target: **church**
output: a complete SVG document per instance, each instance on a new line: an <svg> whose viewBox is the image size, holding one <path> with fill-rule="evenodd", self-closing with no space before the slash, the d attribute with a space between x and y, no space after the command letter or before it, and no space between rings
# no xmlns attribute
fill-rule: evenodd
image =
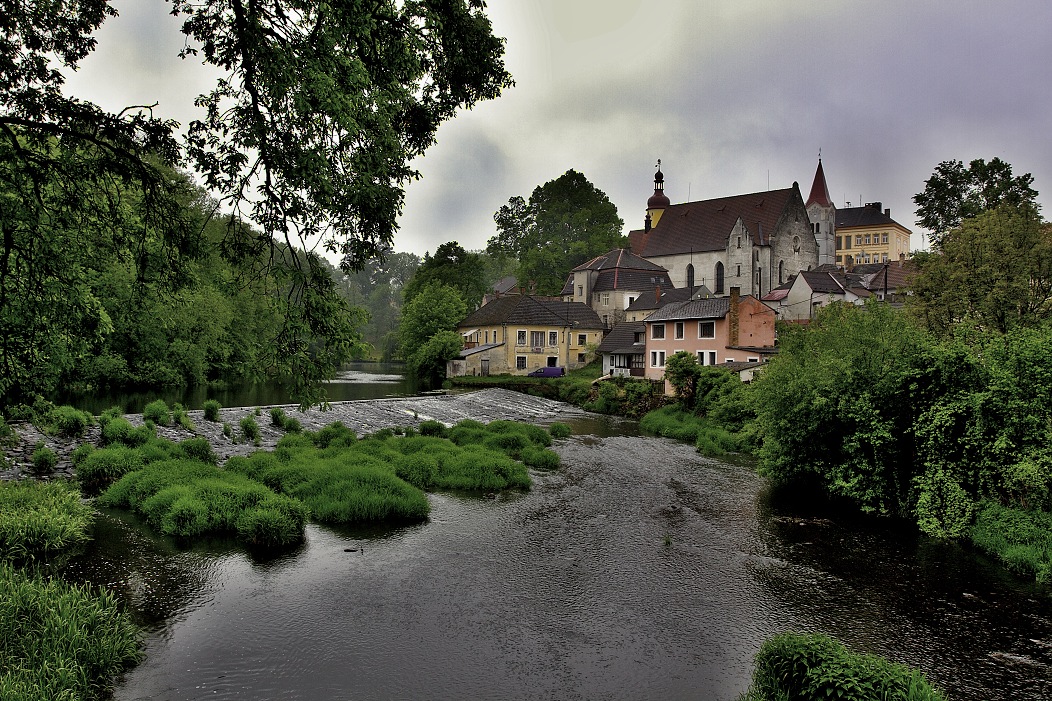
<svg viewBox="0 0 1052 701"><path fill-rule="evenodd" d="M648 199L643 229L630 231L629 238L632 253L666 269L675 287L705 286L718 296L726 295L732 286L758 298L800 271L810 270L825 262L832 262L835 242L833 227L820 220L813 224L797 183L788 188L672 205L664 191L664 179L659 160L654 182L654 194Z"/></svg>

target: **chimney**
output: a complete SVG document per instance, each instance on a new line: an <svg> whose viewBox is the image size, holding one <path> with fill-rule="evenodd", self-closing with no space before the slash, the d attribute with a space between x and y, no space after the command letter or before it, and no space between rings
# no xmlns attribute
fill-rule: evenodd
<svg viewBox="0 0 1052 701"><path fill-rule="evenodd" d="M652 224L652 219L650 213L648 212L645 217L644 224L644 232L650 232Z"/></svg>
<svg viewBox="0 0 1052 701"><path fill-rule="evenodd" d="M739 305L740 287L733 285L730 289L730 296L729 327L728 332L729 346L737 346L739 341Z"/></svg>
<svg viewBox="0 0 1052 701"><path fill-rule="evenodd" d="M885 208L884 213L889 219L890 217L890 208Z"/></svg>
<svg viewBox="0 0 1052 701"><path fill-rule="evenodd" d="M655 303L660 306L661 292L661 286L657 285L655 289Z"/></svg>
<svg viewBox="0 0 1052 701"><path fill-rule="evenodd" d="M898 263L900 268L903 267L905 258L905 254L901 252L900 251L899 257L899 261Z"/></svg>

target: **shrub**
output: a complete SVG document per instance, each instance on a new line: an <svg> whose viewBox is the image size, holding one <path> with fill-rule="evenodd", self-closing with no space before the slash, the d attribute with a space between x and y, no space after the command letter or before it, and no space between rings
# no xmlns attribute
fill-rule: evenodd
<svg viewBox="0 0 1052 701"><path fill-rule="evenodd" d="M443 423L435 420L427 420L420 423L417 429L422 436L446 437L447 429Z"/></svg>
<svg viewBox="0 0 1052 701"><path fill-rule="evenodd" d="M757 655L752 687L749 692L752 698L783 699L790 701L810 701L814 699L841 699L847 701L868 701L875 699L890 701L941 701L944 697L927 682L919 672L872 655L852 653L836 640L820 634L782 633L766 640Z"/></svg>
<svg viewBox="0 0 1052 701"><path fill-rule="evenodd" d="M131 447L137 447L145 444L155 433L146 425L134 429L124 417L115 417L105 423L102 430L102 445L121 444Z"/></svg>
<svg viewBox="0 0 1052 701"><path fill-rule="evenodd" d="M79 491L68 481L41 482L34 480L0 482L0 561L20 563L42 557L48 560L56 552L87 541L94 513L91 507L82 502Z"/></svg>
<svg viewBox="0 0 1052 701"><path fill-rule="evenodd" d="M324 449L331 445L342 446L347 446L353 444L357 439L356 434L341 422L337 421L330 424L319 430L313 437L313 441L318 448Z"/></svg>
<svg viewBox="0 0 1052 701"><path fill-rule="evenodd" d="M140 452L126 446L112 446L106 448L95 450L84 456L76 468L76 476L83 490L89 494L97 494L128 473L142 469L145 463Z"/></svg>
<svg viewBox="0 0 1052 701"><path fill-rule="evenodd" d="M172 408L172 414L173 422L178 425L191 432L194 432L196 428L193 422L189 417L185 408L180 403L175 403Z"/></svg>
<svg viewBox="0 0 1052 701"><path fill-rule="evenodd" d="M28 575L0 563L0 641L0 697L7 699L101 699L114 678L122 671L134 665L139 660L138 631L121 608L115 595L104 589L95 594L87 585L70 585L58 578L46 579L38 575Z"/></svg>
<svg viewBox="0 0 1052 701"><path fill-rule="evenodd" d="M543 448L527 447L522 454L522 459L523 463L530 467L537 469L550 470L555 470L560 467L561 461L558 455L554 451Z"/></svg>
<svg viewBox="0 0 1052 701"><path fill-rule="evenodd" d="M233 438L233 430L231 424L227 422L223 422L223 435L228 438Z"/></svg>
<svg viewBox="0 0 1052 701"><path fill-rule="evenodd" d="M1002 506L996 503L989 502L982 505L975 523L970 532L970 539L976 546L996 556L1012 571L1023 576L1033 577L1039 582L1052 584L1052 514L1040 511L1028 511Z"/></svg>
<svg viewBox="0 0 1052 701"><path fill-rule="evenodd" d="M61 435L69 437L79 437L83 436L87 428L93 421L91 414L77 409L71 406L62 406L54 409L50 415L50 421Z"/></svg>
<svg viewBox="0 0 1052 701"><path fill-rule="evenodd" d="M569 437L572 433L571 429L566 423L555 422L550 425L548 431L552 438L561 439Z"/></svg>
<svg viewBox="0 0 1052 701"><path fill-rule="evenodd" d="M95 446L89 443L82 443L73 450L71 454L71 461L74 467L78 466L84 458L94 452Z"/></svg>
<svg viewBox="0 0 1052 701"><path fill-rule="evenodd" d="M272 425L283 429L285 423L286 417L284 410L280 407L273 407L270 411Z"/></svg>
<svg viewBox="0 0 1052 701"><path fill-rule="evenodd" d="M260 440L261 435L259 426L253 415L247 415L240 420L240 425L243 436L246 442L252 441L253 442Z"/></svg>
<svg viewBox="0 0 1052 701"><path fill-rule="evenodd" d="M214 422L219 422L219 414L221 407L220 403L215 400L206 400L203 404L204 418L209 421Z"/></svg>
<svg viewBox="0 0 1052 701"><path fill-rule="evenodd" d="M36 445L31 457L31 461L33 470L38 475L53 472L57 463L57 454L41 440Z"/></svg>
<svg viewBox="0 0 1052 701"><path fill-rule="evenodd" d="M149 420L160 426L168 426L171 422L171 416L169 408L164 400L159 399L146 405L143 411L143 415L144 421Z"/></svg>
<svg viewBox="0 0 1052 701"><path fill-rule="evenodd" d="M302 426L299 420L293 417L286 417L283 427L286 433L300 433L302 430Z"/></svg>
<svg viewBox="0 0 1052 701"><path fill-rule="evenodd" d="M210 442L204 438L190 438L178 443L182 453L188 458L214 465L218 463L218 457L213 450Z"/></svg>

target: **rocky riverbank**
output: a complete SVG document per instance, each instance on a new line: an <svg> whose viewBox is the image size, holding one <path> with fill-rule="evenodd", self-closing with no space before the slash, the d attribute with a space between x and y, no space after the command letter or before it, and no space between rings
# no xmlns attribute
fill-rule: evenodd
<svg viewBox="0 0 1052 701"><path fill-rule="evenodd" d="M299 421L304 430L315 431L338 420L361 436L383 428L414 427L426 420L437 420L449 426L465 418L481 421L510 420L545 425L563 418L586 415L584 411L568 404L501 389L485 389L476 392L330 403L328 410L310 409L304 412L294 405L280 405L286 415ZM258 444L238 441L238 425L242 418L255 413L257 407L234 407L221 409L218 422L206 421L201 410L187 411L195 430L190 431L180 426L156 427L158 436L177 442L194 437L203 437L210 441L221 462L234 455L247 455L259 449L273 449L285 432L271 424L269 410L274 407L264 406L257 419L261 435ZM69 478L74 474L69 454L79 445L86 442L98 445L100 441L99 426L90 427L83 438L75 439L44 435L31 424L13 424L20 437L18 445L5 451L5 463L0 470L0 479L16 479L32 474L31 456L37 441L42 441L58 454L56 469L48 478ZM125 416L132 425L143 425L142 414L130 414ZM234 428L234 437L227 437L222 431L225 422Z"/></svg>

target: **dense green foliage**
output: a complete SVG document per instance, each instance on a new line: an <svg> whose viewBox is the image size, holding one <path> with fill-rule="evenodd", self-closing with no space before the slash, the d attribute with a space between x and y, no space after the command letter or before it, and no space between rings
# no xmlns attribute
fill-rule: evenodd
<svg viewBox="0 0 1052 701"><path fill-rule="evenodd" d="M459 243L453 241L439 245L433 256L429 253L425 254L423 261L404 290L404 301L407 305L430 284L436 283L456 289L469 308L474 309L480 304L489 287L484 261L480 254L466 251Z"/></svg>
<svg viewBox="0 0 1052 701"><path fill-rule="evenodd" d="M1052 317L1052 225L1042 222L1035 207L1013 207L1003 205L964 220L960 226L945 233L941 239L938 252L920 254L914 258L919 270L909 281L910 294L906 298L906 306L924 326L942 338L961 333L961 327L974 328L979 333L1003 333L1021 326L1041 326Z"/></svg>
<svg viewBox="0 0 1052 701"><path fill-rule="evenodd" d="M1022 510L986 502L979 511L975 524L970 533L971 541L980 548L995 555L1010 569L1020 575L1034 578L1039 582L1052 584L1052 513L1045 511Z"/></svg>
<svg viewBox="0 0 1052 701"><path fill-rule="evenodd" d="M204 418L208 421L215 422L219 422L219 413L221 406L219 402L215 400L206 400L203 404L203 410Z"/></svg>
<svg viewBox="0 0 1052 701"><path fill-rule="evenodd" d="M517 273L520 284L528 285L539 294L557 295L561 290L571 269L621 245L623 224L614 204L582 174L571 169L556 179L535 188L527 203L521 196L513 197L493 215L499 233L488 241L487 251L493 255L512 257L520 263Z"/></svg>
<svg viewBox="0 0 1052 701"><path fill-rule="evenodd" d="M59 580L26 574L0 562L0 662L0 697L8 701L38 701L42 699L104 699L114 678L125 669L134 665L140 657L138 646L138 631L119 607L116 596L107 591L93 592L85 585L70 585Z"/></svg>
<svg viewBox="0 0 1052 701"><path fill-rule="evenodd" d="M497 96L511 81L502 63L503 41L494 36L482 3L464 0L439 3L376 2L368 8L293 0L172 2L172 12L183 20L184 58L198 57L221 75L213 89L196 100L202 114L187 125L185 144L176 139L177 124L140 105L113 113L63 93L65 76L94 51L98 27L115 12L109 0L60 1L45 4L0 0L5 36L0 49L0 307L0 403L11 404L50 390L69 377L95 387L108 382L158 384L198 381L202 375L248 373L254 365L287 379L306 404L321 400L320 382L354 351L361 319L349 311L316 247L341 255L345 269L355 271L389 248L407 184L416 174L409 163L434 142L438 126L461 109ZM172 170L191 166L215 201Z"/></svg>
<svg viewBox="0 0 1052 701"><path fill-rule="evenodd" d="M820 634L782 633L766 640L757 655L752 685L743 697L743 701L814 701L820 699L838 699L846 701L941 701L944 697L919 672L874 655L852 653L836 640Z"/></svg>
<svg viewBox="0 0 1052 701"><path fill-rule="evenodd" d="M455 331L459 323L466 316L468 309L459 292L454 288L438 282L430 282L403 308L399 331L399 340L402 356L406 362L407 370L421 378L434 381L445 376L445 362L461 350L463 341Z"/></svg>
<svg viewBox="0 0 1052 701"><path fill-rule="evenodd" d="M0 561L22 563L36 560L45 561L60 551L88 540L88 531L93 521L93 509L82 502L80 492L69 482L43 482L24 480L20 481L0 481Z"/></svg>

